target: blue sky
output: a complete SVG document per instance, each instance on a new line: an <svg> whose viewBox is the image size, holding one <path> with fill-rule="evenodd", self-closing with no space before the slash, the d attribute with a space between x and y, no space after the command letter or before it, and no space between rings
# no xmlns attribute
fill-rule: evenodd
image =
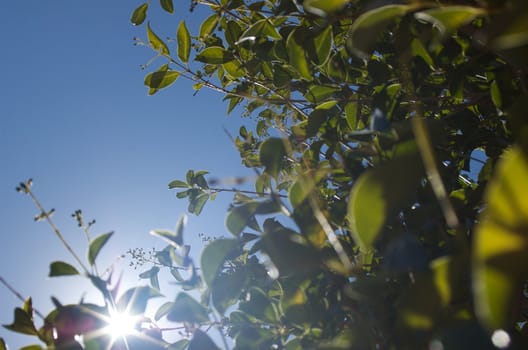
<svg viewBox="0 0 528 350"><path fill-rule="evenodd" d="M103 262L109 264L129 248L164 246L147 232L155 228L173 228L178 218L186 209L186 201L176 199L174 193L167 190L169 180L184 177L187 169L206 169L219 178L251 174L241 167L237 151L224 134L223 126L236 135L241 119L235 114L227 118L221 95L204 90L193 96L192 83L181 79L173 87L149 97L142 80L145 74L139 67L154 55L148 48L133 46L133 36L145 38L145 27L133 27L129 21L131 12L141 2L125 0L102 1L46 0L0 1L2 43L0 59L0 212L0 274L25 296L33 296L35 308L46 314L51 306L48 296L53 295L65 302L78 302L83 292L91 287L80 278L48 279L49 262L56 260L74 262L45 223L35 223L32 218L37 212L31 201L15 191L16 184L30 177L34 179L34 190L45 206L56 209L55 221L81 256L85 256L86 240L70 216L76 209L82 209L86 219L97 219L92 231L93 236L113 230L117 232L102 252ZM224 227L224 219L230 195L225 194L206 206L200 217L189 216L185 235L197 257L200 250L199 232L217 236L228 235ZM179 21L184 18L194 33L200 20L189 18L188 1L175 1L176 14L171 16L155 9L151 12L152 26L161 37L174 36ZM12 310L21 303L0 285L0 324L12 322ZM14 336L2 328L0 334L13 349L28 344L29 338ZM120 265L129 281L136 281L138 271L130 270L125 262ZM152 71L165 62L153 63ZM167 295L176 294L176 290L167 290Z"/></svg>

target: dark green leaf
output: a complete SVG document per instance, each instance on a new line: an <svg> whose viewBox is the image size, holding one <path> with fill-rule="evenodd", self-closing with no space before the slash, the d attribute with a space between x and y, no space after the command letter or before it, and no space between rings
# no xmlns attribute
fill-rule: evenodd
<svg viewBox="0 0 528 350"><path fill-rule="evenodd" d="M213 305L220 314L224 314L228 307L235 304L238 301L242 291L245 287L248 281L248 274L246 269L242 268L239 268L228 274L222 274L215 279L211 289Z"/></svg>
<svg viewBox="0 0 528 350"><path fill-rule="evenodd" d="M55 261L50 264L50 268L49 277L63 276L70 275L79 275L79 273L77 269L71 265L67 263L60 261Z"/></svg>
<svg viewBox="0 0 528 350"><path fill-rule="evenodd" d="M167 315L167 320L174 322L182 322L199 323L209 321L207 308L205 307L185 292L181 292L177 295L176 299Z"/></svg>
<svg viewBox="0 0 528 350"><path fill-rule="evenodd" d="M182 62L187 63L189 59L191 44L191 38L188 30L186 26L185 21L182 21L179 25L177 32L178 54L178 56Z"/></svg>
<svg viewBox="0 0 528 350"><path fill-rule="evenodd" d="M387 5L373 9L364 13L355 20L350 28L349 35L346 45L348 51L366 59L373 49L379 36L390 24L395 22L399 18L415 8L418 5Z"/></svg>
<svg viewBox="0 0 528 350"><path fill-rule="evenodd" d="M225 261L229 254L239 247L239 241L232 239L218 239L213 241L204 248L201 257L202 276L206 284L211 287L216 277L223 266Z"/></svg>
<svg viewBox="0 0 528 350"><path fill-rule="evenodd" d="M303 46L302 47L304 39L298 30L293 30L288 37L286 43L287 50L289 59L289 63L293 66L302 77L307 80L311 80L313 79L307 58L306 57L306 52Z"/></svg>
<svg viewBox="0 0 528 350"><path fill-rule="evenodd" d="M229 62L235 59L232 53L228 51L221 47L215 46L210 47L206 48L197 55L195 59L201 62L211 64L221 64Z"/></svg>
<svg viewBox="0 0 528 350"><path fill-rule="evenodd" d="M204 206L209 198L209 194L208 193L204 193L191 200L188 207L188 211L196 215L200 214Z"/></svg>
<svg viewBox="0 0 528 350"><path fill-rule="evenodd" d="M159 52L163 55L170 55L170 52L165 42L158 37L151 28L150 23L147 23L147 37L151 48L158 52Z"/></svg>
<svg viewBox="0 0 528 350"><path fill-rule="evenodd" d="M130 315L136 315L144 313L149 299L162 296L158 291L150 287L146 286L142 286L129 289L121 296L117 302L117 309L121 312L125 312Z"/></svg>
<svg viewBox="0 0 528 350"><path fill-rule="evenodd" d="M199 329L197 329L194 333L193 337L188 346L187 350L219 350L219 349L216 345L210 338L208 335Z"/></svg>
<svg viewBox="0 0 528 350"><path fill-rule="evenodd" d="M171 0L160 0L160 3L163 9L167 12L172 14L174 11L173 1Z"/></svg>
<svg viewBox="0 0 528 350"><path fill-rule="evenodd" d="M397 158L363 173L353 186L349 199L347 220L354 239L363 252L368 252L378 236L382 231L387 220L393 215L404 209L406 204L412 199L423 175L423 171L419 155L409 155Z"/></svg>
<svg viewBox="0 0 528 350"><path fill-rule="evenodd" d="M33 322L33 317L21 308L16 308L14 311L14 322L9 325L4 325L4 327L14 332L30 335L38 335L38 333Z"/></svg>
<svg viewBox="0 0 528 350"><path fill-rule="evenodd" d="M174 303L172 302L167 302L163 304L162 304L157 310L154 317L155 320L158 321L163 317L168 314L168 313L172 308Z"/></svg>
<svg viewBox="0 0 528 350"><path fill-rule="evenodd" d="M249 291L245 301L241 302L239 308L246 313L251 315L260 320L273 323L277 322L278 318L277 311L274 305L266 293L261 289L256 287L252 287Z"/></svg>
<svg viewBox="0 0 528 350"><path fill-rule="evenodd" d="M188 339L182 339L178 341L169 345L166 349L167 350L185 350L190 342Z"/></svg>
<svg viewBox="0 0 528 350"><path fill-rule="evenodd" d="M183 181L179 180L174 180L170 182L168 186L170 188L168 189L179 188L187 188L191 186L187 183Z"/></svg>
<svg viewBox="0 0 528 350"><path fill-rule="evenodd" d="M276 179L283 167L284 158L287 154L285 144L285 140L278 138L269 138L264 141L261 145L259 151L259 159L261 163L265 168L265 172Z"/></svg>
<svg viewBox="0 0 528 350"><path fill-rule="evenodd" d="M98 237L92 241L90 242L88 254L88 260L90 264L90 265L94 265L95 261L100 251L114 233L115 232L108 232L110 233L103 234Z"/></svg>
<svg viewBox="0 0 528 350"><path fill-rule="evenodd" d="M139 25L143 23L146 18L146 14L148 9L148 2L142 4L135 9L131 17L131 22L135 25Z"/></svg>
<svg viewBox="0 0 528 350"><path fill-rule="evenodd" d="M495 80L491 83L490 88L490 93L492 101L495 106L500 109L502 106L502 98L500 89L498 84L496 80Z"/></svg>
<svg viewBox="0 0 528 350"><path fill-rule="evenodd" d="M253 202L242 205L234 207L230 210L226 218L226 226L231 233L236 236L239 236L246 226L254 227L255 218L254 217L255 212L259 203Z"/></svg>
<svg viewBox="0 0 528 350"><path fill-rule="evenodd" d="M260 38L268 38L279 40L283 38L278 32L274 26L270 23L269 19L263 19L258 21L253 24L241 35L239 40L242 41L246 38L253 38L251 37Z"/></svg>

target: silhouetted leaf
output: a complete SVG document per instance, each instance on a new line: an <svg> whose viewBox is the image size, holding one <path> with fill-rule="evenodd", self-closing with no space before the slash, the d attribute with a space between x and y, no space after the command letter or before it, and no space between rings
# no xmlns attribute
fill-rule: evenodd
<svg viewBox="0 0 528 350"><path fill-rule="evenodd" d="M269 138L261 144L259 151L259 157L260 161L265 168L265 172L275 178L279 175L279 173L283 167L284 158L286 155L286 149L284 143L285 141L279 138Z"/></svg>
<svg viewBox="0 0 528 350"><path fill-rule="evenodd" d="M361 175L354 185L349 198L347 220L354 239L362 251L366 252L370 250L375 240L382 231L385 224L389 217L402 210L404 205L413 199L420 180L423 175L420 158L416 155L397 158L370 170Z"/></svg>
<svg viewBox="0 0 528 350"><path fill-rule="evenodd" d="M212 287L213 283L219 272L223 266L227 256L239 247L239 241L232 239L217 239L208 244L204 249L201 256L201 260L202 276L206 284L210 287Z"/></svg>
<svg viewBox="0 0 528 350"><path fill-rule="evenodd" d="M12 324L8 325L4 325L4 327L14 332L30 335L37 335L38 333L36 328L33 322L33 317L21 308L16 308L14 311L14 320Z"/></svg>
<svg viewBox="0 0 528 350"><path fill-rule="evenodd" d="M77 269L71 265L67 263L60 261L55 261L50 264L50 268L49 277L63 276L70 275L79 275L79 273Z"/></svg>
<svg viewBox="0 0 528 350"><path fill-rule="evenodd" d="M199 323L209 321L207 308L206 308L185 292L181 292L177 295L176 299L167 315L167 320L174 322L182 322Z"/></svg>
<svg viewBox="0 0 528 350"><path fill-rule="evenodd" d="M130 315L135 315L144 313L149 299L162 296L158 291L150 287L146 286L139 286L141 287L130 288L121 296L117 302L117 308L120 312L124 312Z"/></svg>
<svg viewBox="0 0 528 350"><path fill-rule="evenodd" d="M88 260L90 264L90 265L94 265L96 259L100 251L114 233L115 232L108 232L110 233L103 234L99 236L90 242L88 254Z"/></svg>
<svg viewBox="0 0 528 350"><path fill-rule="evenodd" d="M216 345L210 338L207 334L202 331L198 329L194 332L194 333L193 337L190 342L188 347L187 350L219 350L219 349Z"/></svg>

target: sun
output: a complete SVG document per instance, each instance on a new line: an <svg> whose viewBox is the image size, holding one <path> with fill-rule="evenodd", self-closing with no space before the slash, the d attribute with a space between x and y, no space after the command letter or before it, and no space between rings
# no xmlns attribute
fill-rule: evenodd
<svg viewBox="0 0 528 350"><path fill-rule="evenodd" d="M126 313L116 312L118 311L111 311L109 317L107 321L107 325L105 328L105 332L113 337L113 339L121 338L135 333L137 332L136 327L138 321L138 317L131 316Z"/></svg>

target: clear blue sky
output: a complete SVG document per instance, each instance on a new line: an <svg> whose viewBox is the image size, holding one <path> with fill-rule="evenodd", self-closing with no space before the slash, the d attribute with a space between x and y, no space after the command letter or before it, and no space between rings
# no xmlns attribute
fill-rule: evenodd
<svg viewBox="0 0 528 350"><path fill-rule="evenodd" d="M87 219L97 219L92 235L114 230L116 234L101 253L108 264L129 248L163 246L147 232L154 228L173 228L178 218L186 210L187 202L176 199L174 193L167 190L167 183L174 178L184 178L187 169L207 169L219 178L250 174L240 164L237 152L222 130L224 126L235 135L242 120L235 114L227 118L221 95L205 90L194 96L190 81L179 80L173 87L149 97L143 83L145 72L138 68L153 56L149 48L133 46L133 36L146 37L145 27L133 27L129 21L131 11L141 2L124 0L77 1L73 0L0 1L2 44L0 50L0 179L0 274L24 295L33 297L35 307L45 314L50 310L49 296L54 295L66 303L79 301L83 291L91 288L79 278L47 279L49 262L63 260L74 263L45 223L34 223L33 216L38 212L29 199L15 191L16 184L29 177L34 178L34 190L46 207L57 209L54 219L80 254L85 257L86 241L69 214L81 208ZM197 257L200 250L198 233L229 236L224 227L224 219L230 195L226 194L206 206L201 217L190 216L185 235ZM173 36L180 20L186 18L192 31L196 32L197 20L191 20L188 11L189 1L176 0L176 15L163 14L153 1L152 26L162 37ZM0 285L0 324L12 323L12 310L21 303ZM0 333L14 349L28 344L28 338L15 336L1 328ZM123 262L121 266L130 280L135 281L138 271L130 271ZM153 64L153 70L164 62L160 61ZM176 294L176 290L167 290L167 295Z"/></svg>

